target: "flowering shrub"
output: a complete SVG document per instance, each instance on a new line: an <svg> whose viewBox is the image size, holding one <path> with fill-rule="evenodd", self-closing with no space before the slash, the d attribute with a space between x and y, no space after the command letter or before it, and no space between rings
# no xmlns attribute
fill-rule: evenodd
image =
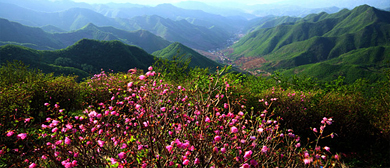
<svg viewBox="0 0 390 168"><path fill-rule="evenodd" d="M105 98L97 102L93 102L84 110L82 114L74 117L68 116L58 104L44 103L51 115L37 127L26 117L19 126L4 132L7 140L5 144L0 144L0 156L9 167L74 167L99 166L122 167L138 166L147 167L258 167L262 166L283 167L339 166L339 155L333 155L332 149L326 146L319 146L317 141L326 136L322 133L326 126L332 124L332 118L323 118L321 127L313 129L318 138L313 143L313 148L301 145L300 138L292 129L285 129L280 126L280 118L276 117L271 118L270 105L263 101L265 108L259 112L252 111L248 112L241 99L231 99L230 84L224 81L223 76L217 75L210 77L208 90L194 89L187 89L182 86L167 85L150 66L148 73L142 74L133 71L128 73L111 76L103 72L89 81L88 85L93 89L98 89L105 92L98 98ZM279 101L272 97L272 101ZM28 129L33 126L37 129Z"/></svg>

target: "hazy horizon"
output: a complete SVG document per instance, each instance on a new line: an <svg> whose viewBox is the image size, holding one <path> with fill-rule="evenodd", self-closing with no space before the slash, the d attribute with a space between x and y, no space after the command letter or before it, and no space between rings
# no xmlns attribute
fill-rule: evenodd
<svg viewBox="0 0 390 168"><path fill-rule="evenodd" d="M312 8L329 7L334 6L342 8L346 7L349 8L353 8L353 7L365 4L373 6L377 6L379 4L382 6L386 6L390 7L390 0L303 0L246 0L242 0L238 2L229 0L145 0L88 0L71 0L77 2L83 2L91 4L95 4L118 3L128 3L154 6L160 4L167 3L171 3L171 4L188 1L201 2L210 5L224 6L228 6L240 8L240 4L244 5L267 4L275 4L292 5L296 5L304 7ZM52 0L55 1L57 0Z"/></svg>
<svg viewBox="0 0 390 168"><path fill-rule="evenodd" d="M152 6L165 3L177 3L187 1L191 1L202 2L207 4L224 3L238 3L247 5L260 4L266 4L279 2L285 0L242 0L239 2L232 1L228 0L145 0L147 1L143 0L72 0L75 2L83 2L91 4L96 4L115 3L128 3L146 5L152 5Z"/></svg>

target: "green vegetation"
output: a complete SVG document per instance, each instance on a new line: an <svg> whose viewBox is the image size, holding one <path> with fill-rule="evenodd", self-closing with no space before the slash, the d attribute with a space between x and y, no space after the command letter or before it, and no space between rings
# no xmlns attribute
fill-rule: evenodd
<svg viewBox="0 0 390 168"><path fill-rule="evenodd" d="M149 53L162 49L168 46L170 43L162 38L151 33L145 30L129 31L122 30L111 27L98 27L91 23L90 23L80 29L75 31L64 33L57 33L53 35L57 38L61 40L66 46L70 46L81 39L86 38L90 39L110 41L111 40L118 40L126 44L139 46Z"/></svg>
<svg viewBox="0 0 390 168"><path fill-rule="evenodd" d="M161 50L157 51L151 54L159 58L168 59L166 60L171 60L176 56L182 56L182 59L186 60L189 59L190 61L189 66L194 68L196 67L203 68L207 68L213 71L215 71L217 66L221 66L221 65L217 63L198 53L190 48L185 46L180 43L176 42Z"/></svg>
<svg viewBox="0 0 390 168"><path fill-rule="evenodd" d="M315 157L313 153L316 146L320 146L320 150L329 147L332 154L337 154L337 159L341 159L337 166L342 162L348 166L390 166L388 160L382 158L390 157L389 148L390 121L389 114L390 92L389 88L390 80L390 72L386 73L389 80L377 83L370 84L363 80L358 81L353 84L346 85L343 78L323 84L311 78L298 77L286 78L281 75L276 75L271 79L231 73L223 69L214 74L210 74L202 69L193 69L185 70L189 64L178 61L164 67L154 67L158 74L150 66L148 72L144 75L139 71L133 70L128 73L112 73L102 72L78 84L73 76L66 77L62 76L56 77L28 69L20 62L4 64L0 70L1 86L2 90L0 95L2 123L9 123L1 127L2 133L8 134L10 130L18 134L27 132L28 141L15 141L10 137L2 137L2 141L7 147L1 145L0 153L6 151L6 158L13 160L12 164L33 164L24 162L17 157L9 158L9 149L14 145L21 145L27 142L34 144L45 143L52 140L39 138L35 142L34 137L36 131L45 132L41 127L41 123L48 125L46 117L56 118L60 116L60 122L66 122L78 129L80 125L72 125L80 122L69 116L88 117L92 111L103 114L106 109L111 109L106 115L126 114L130 111L137 111L140 107L157 109L171 110L171 106L167 103L178 100L175 109L179 112L183 107L187 115L191 115L195 107L201 107L205 110L210 109L206 104L213 103L213 110L205 116L201 121L208 117L213 122L215 112L226 115L243 115L245 119L242 123L255 123L257 117L268 115L270 120L281 124L277 127L294 130L293 134L301 137L292 141L298 152L310 151L309 155ZM77 161L79 165L83 165L98 164L115 164L111 161L93 160L87 159L88 152L79 156L85 159ZM75 140L71 134L56 137L53 143L66 137L72 138L71 142L82 146L87 142ZM43 161L40 156L28 152L26 156L40 160L40 164L50 165L55 163ZM318 127L324 116L331 122L323 132L323 127ZM194 150L200 152L213 153L212 145L203 144L202 149L211 151ZM138 94L137 87L144 91L153 85L152 94ZM241 163L229 160L221 160L220 164L236 165ZM321 130L322 135L330 138L315 142L318 137L316 132ZM57 61L58 64L70 64L69 60L64 57ZM128 120L141 125L145 125L143 117L136 120ZM150 145L156 145L140 139L145 136L150 136L150 132L141 137L132 137ZM111 142L100 136L98 138L107 142L108 148L100 148L104 151L108 150ZM134 128L126 131L131 135L136 135L134 131L139 130ZM147 159L146 163L155 165L160 163ZM303 164L305 157L298 157L296 161ZM163 92L173 94L172 97L164 97ZM3 122L15 117L19 119L11 122ZM9 164L8 160L1 159L0 163ZM23 150L28 151L33 150L24 145ZM144 158L145 153L139 153L138 158ZM84 126L88 126L87 133L92 129L84 121ZM172 128L161 124L158 128ZM136 150L137 144L128 142L128 146L135 145ZM27 130L24 126L25 122L30 126ZM100 134L91 134L84 137L96 136ZM326 160L335 160L335 156L330 157ZM113 153L113 158L117 159L117 153ZM64 150L67 146L57 145ZM160 121L151 123L160 124L165 123ZM125 152L137 151L132 148ZM285 144L275 139L275 143ZM267 158L272 156L277 158L277 155L267 155ZM320 164L320 162L313 162L308 164ZM194 132L202 128L193 128ZM166 69L160 74L159 69ZM163 159L166 154L160 153ZM144 82L152 82L145 86ZM141 99L136 96L146 96ZM181 161L174 163L185 164ZM80 148L79 152L87 148ZM123 102L129 105L122 106ZM107 122L114 120L108 118ZM261 159L260 155L255 159ZM230 110L225 113L224 109ZM122 130L119 126L117 131ZM322 155L331 154L326 152ZM182 78L171 78L177 76ZM70 156L71 159L78 159ZM265 143L260 146L270 144ZM48 146L47 150L52 148Z"/></svg>
<svg viewBox="0 0 390 168"><path fill-rule="evenodd" d="M260 29L266 28L270 28L275 27L282 24L292 24L302 19L298 17L280 16L266 16L264 17L256 18L249 21L251 22L247 24L246 28L244 28L244 32L250 33L251 32L256 31Z"/></svg>
<svg viewBox="0 0 390 168"><path fill-rule="evenodd" d="M340 75L347 77L347 82L350 83L359 78L369 78L373 80L383 79L383 75L378 75L378 72L382 71L389 59L388 47L390 43L389 39L390 35L390 13L385 11L379 10L364 4L350 11L346 9L334 14L323 13L310 15L293 24L281 25L271 28L261 29L248 34L232 47L234 51L229 57L236 59L243 57L263 57L267 62L257 69L270 72L277 70L283 71L286 70L285 74L296 74L303 73L327 81L336 79ZM365 61L355 61L359 59ZM374 76L370 76L373 72Z"/></svg>
<svg viewBox="0 0 390 168"><path fill-rule="evenodd" d="M55 75L66 74L73 74L78 76L82 79L98 72L102 69L107 70L113 70L117 72L125 72L133 67L137 67L141 69L147 69L148 65L154 64L154 57L150 55L140 48L134 46L130 46L118 41L100 41L83 39L73 45L61 50L49 51L41 51L14 45L6 45L0 47L1 62L16 60L20 60L34 68L40 68L43 72L48 73L54 72Z"/></svg>
<svg viewBox="0 0 390 168"><path fill-rule="evenodd" d="M226 41L231 37L225 30L213 27L208 28L191 24L185 20L175 21L170 19L166 19L156 15L150 16L137 16L130 19L122 19L121 22L130 30L135 30L144 29L149 31L170 41L179 42L189 47L203 50L216 49L214 48L225 47Z"/></svg>
<svg viewBox="0 0 390 168"><path fill-rule="evenodd" d="M72 45L78 41L84 38L109 41L110 40L118 40L126 44L139 46L149 53L162 49L168 46L171 43L145 30L131 31L120 30L113 27L98 27L91 23L88 24L78 30L68 32L52 33L54 34L48 33L39 28L25 26L15 22L11 22L5 19L0 19L0 29L2 30L0 33L0 45L13 44L24 46L40 50L52 50L65 48ZM48 28L55 29L55 26L45 26Z"/></svg>

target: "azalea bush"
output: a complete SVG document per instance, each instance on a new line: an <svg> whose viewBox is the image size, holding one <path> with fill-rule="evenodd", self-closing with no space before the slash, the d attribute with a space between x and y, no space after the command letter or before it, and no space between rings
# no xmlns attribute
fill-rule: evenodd
<svg viewBox="0 0 390 168"><path fill-rule="evenodd" d="M91 88L89 106L80 114L76 116L67 115L66 111L61 106L61 102L57 103L48 102L41 105L47 109L47 117L41 123L33 122L35 118L27 116L20 117L17 124L5 131L0 148L1 162L9 167L111 167L131 167L135 166L150 167L299 167L323 166L328 167L341 166L340 157L329 146L319 145L320 139L327 137L333 138L333 134L325 134L324 129L333 123L332 118L323 118L319 120L319 125L311 129L317 137L311 141L302 143L299 135L296 135L292 129L284 128L280 124L282 118L275 116L276 111L271 108L272 103L280 102L277 98L269 97L259 103L263 108L258 111L246 111L245 101L231 93L235 86L231 85L223 74L223 70L209 76L206 83L205 78L194 78L192 82L194 87L187 88L180 86L167 84L161 76L150 67L148 71L144 74L140 71L133 70L128 73L114 74L102 72L94 77L85 84ZM200 79L205 87L195 87Z"/></svg>

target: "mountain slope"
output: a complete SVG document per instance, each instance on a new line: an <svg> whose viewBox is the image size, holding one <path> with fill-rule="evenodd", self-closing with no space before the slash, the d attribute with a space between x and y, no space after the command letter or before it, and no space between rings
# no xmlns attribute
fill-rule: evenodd
<svg viewBox="0 0 390 168"><path fill-rule="evenodd" d="M323 13L308 16L294 24L286 25L280 25L274 28L261 29L250 33L233 46L234 51L229 57L236 59L243 57L263 57L267 62L256 67L261 70L270 72L282 69L286 70L299 66L318 63L340 57L341 55L355 50L390 44L390 12L384 11L365 5L356 8L350 11L346 9L334 14L329 14ZM293 71L297 73L301 71Z"/></svg>
<svg viewBox="0 0 390 168"><path fill-rule="evenodd" d="M56 39L52 34L47 33L41 29L39 28L30 27L22 25L16 22L11 22L5 19L0 18L0 41L4 44L11 43L18 44L31 47L37 49L57 49L65 47L61 41L60 39Z"/></svg>
<svg viewBox="0 0 390 168"><path fill-rule="evenodd" d="M34 68L38 68L47 73L53 72L57 74L73 74L73 73L82 77L86 77L90 73L99 73L101 69L125 72L130 69L136 67L142 69L147 69L148 66L154 64L154 57L150 55L140 48L124 44L118 41L100 41L83 39L73 45L61 50L49 51L41 51L14 45L6 45L0 47L0 61L3 62L15 60L20 60Z"/></svg>
<svg viewBox="0 0 390 168"><path fill-rule="evenodd" d="M270 28L283 24L290 23L294 23L302 19L297 17L281 16L273 16L269 15L271 16L260 17L250 20L248 24L244 29L243 31L248 33L265 28Z"/></svg>
<svg viewBox="0 0 390 168"><path fill-rule="evenodd" d="M176 42L161 50L157 51L151 54L157 57L166 59L171 60L175 56L179 56L177 57L183 56L184 61L185 60L189 58L192 60L189 64L190 67L194 67L207 68L214 70L217 66L221 66L221 65L200 54L197 52L180 43Z"/></svg>
<svg viewBox="0 0 390 168"><path fill-rule="evenodd" d="M73 30L77 30L83 27L89 23L92 23L97 26L111 26L120 29L133 31L143 29L147 30L170 41L182 43L193 48L204 50L215 49L227 46L227 42L231 36L229 32L219 26L214 26L214 23L204 26L195 25L190 23L183 18L179 18L175 20L154 15L152 16L139 16L132 18L110 18L88 9L77 8L73 8L64 11L49 13L39 12L23 8L15 5L4 3L0 3L0 17L21 23L25 25L39 27L50 25L66 31ZM219 16L214 18L216 22L224 23L225 17ZM167 10L167 15L170 15L169 4L168 9L163 4L160 10ZM190 20L194 23L199 21L200 19ZM210 14L206 14L201 18L206 18ZM176 12L174 10L172 15L176 16ZM175 10L177 8L173 6ZM135 12L130 10L129 12Z"/></svg>
<svg viewBox="0 0 390 168"><path fill-rule="evenodd" d="M130 45L134 45L138 46L142 48L149 53L162 49L168 46L170 43L162 38L155 35L145 30L132 31L128 31L117 29L113 27L98 27L90 22L89 24L79 30L66 33L57 33L53 35L61 40L64 44L68 46L73 44L82 38L86 38L98 40L118 40Z"/></svg>
<svg viewBox="0 0 390 168"><path fill-rule="evenodd" d="M40 27L48 25L52 25L66 31L79 29L89 23L93 23L99 26L113 26L119 28L123 28L123 26L118 23L113 19L104 16L91 10L83 8L72 8L64 11L47 13L48 12L40 12L29 9L23 8L19 6L13 4L3 3L0 2L0 17L10 20L15 21L28 26Z"/></svg>
<svg viewBox="0 0 390 168"><path fill-rule="evenodd" d="M300 74L315 77L324 81L328 81L333 80L338 76L342 76L346 77L344 82L352 83L356 80L361 78L365 78L371 81L375 81L385 79L385 76L383 72L388 66L388 62L390 62L390 45L386 45L384 46L379 46L357 49L341 55L339 57L328 60L321 62L295 67L285 71L281 74L288 75L293 75L298 73Z"/></svg>
<svg viewBox="0 0 390 168"><path fill-rule="evenodd" d="M133 30L145 29L170 41L178 42L182 43L187 46L198 49L205 50L213 49L225 46L227 41L229 38L229 34L224 31L217 28L218 27L210 28L206 28L201 26L197 26L190 23L185 20L175 21L170 19L166 19L156 15L151 16L139 16L129 19L121 19L123 23L129 26L128 29Z"/></svg>
<svg viewBox="0 0 390 168"><path fill-rule="evenodd" d="M0 45L11 44L16 44L32 48L34 49L45 50L61 49L71 45L84 38L99 40L118 40L130 45L135 45L140 47L150 53L167 47L170 43L162 38L155 35L145 30L131 31L133 32L118 29L111 27L98 27L91 23L78 30L64 33L48 33L39 28L25 26L15 22L11 22L5 19L0 19L0 40Z"/></svg>
<svg viewBox="0 0 390 168"><path fill-rule="evenodd" d="M205 12L201 10L191 10L179 8L171 4L160 4L154 7L143 6L145 7L134 7L128 8L124 7L118 8L111 8L103 10L103 13L101 10L97 10L106 16L113 18L125 18L129 19L134 17L148 15L158 15L158 16L176 21L179 21L184 19L195 25L204 27L208 28L213 27L217 27L226 31L230 34L234 33L240 29L248 21L243 17L239 17L235 16L231 17L224 17L220 15L213 14Z"/></svg>

